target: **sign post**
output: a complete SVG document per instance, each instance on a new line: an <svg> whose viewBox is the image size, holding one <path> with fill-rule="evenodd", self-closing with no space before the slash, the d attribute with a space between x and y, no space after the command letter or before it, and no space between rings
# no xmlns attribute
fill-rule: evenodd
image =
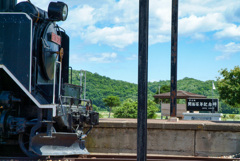
<svg viewBox="0 0 240 161"><path fill-rule="evenodd" d="M218 99L187 99L187 111L211 111L213 113L212 111L218 111Z"/></svg>

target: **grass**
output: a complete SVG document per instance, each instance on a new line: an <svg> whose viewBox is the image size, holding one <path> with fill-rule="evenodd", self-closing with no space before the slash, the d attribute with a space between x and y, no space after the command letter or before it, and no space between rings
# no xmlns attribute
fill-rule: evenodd
<svg viewBox="0 0 240 161"><path fill-rule="evenodd" d="M223 114L223 116L221 118L222 121L240 121L240 114Z"/></svg>
<svg viewBox="0 0 240 161"><path fill-rule="evenodd" d="M223 116L221 118L222 121L240 121L240 114L223 114ZM100 115L100 118L108 118L109 114L109 112L107 111L99 111ZM159 112L155 113L157 114L157 118L155 119L161 119L161 113ZM110 118L114 118L113 113L111 113ZM163 119L166 119L164 116Z"/></svg>
<svg viewBox="0 0 240 161"><path fill-rule="evenodd" d="M100 118L108 118L109 114L109 112L107 111L99 111L100 115ZM110 116L110 118L114 118L113 115L113 113L111 113Z"/></svg>
<svg viewBox="0 0 240 161"><path fill-rule="evenodd" d="M99 111L101 117L99 118L108 118L109 114L109 112L107 111ZM161 113L159 112L155 113L157 114L157 118L155 119L161 119ZM110 118L114 118L113 114L115 113L111 113Z"/></svg>

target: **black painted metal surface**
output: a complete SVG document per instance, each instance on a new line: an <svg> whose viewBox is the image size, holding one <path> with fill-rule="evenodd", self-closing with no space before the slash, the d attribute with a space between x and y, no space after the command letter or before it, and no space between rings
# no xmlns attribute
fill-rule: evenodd
<svg viewBox="0 0 240 161"><path fill-rule="evenodd" d="M31 19L24 14L16 14L0 13L0 64L2 64L6 66L10 71L22 84L27 90L29 90L30 80L30 73L31 49L30 51L31 45L31 30L32 24Z"/></svg>
<svg viewBox="0 0 240 161"><path fill-rule="evenodd" d="M65 32L61 31L60 30L59 35L61 35L62 39L62 44L61 48L62 47L64 51L64 53L62 61L62 76L63 82L61 83L69 83L69 37ZM71 80L72 82L72 79Z"/></svg>
<svg viewBox="0 0 240 161"><path fill-rule="evenodd" d="M147 80L148 74L148 29L149 7L149 0L139 0L139 43L138 50L139 54L138 63L138 122L137 129L138 127L137 138L137 160L140 161L144 161L148 158L146 158L147 150L147 86L148 78Z"/></svg>
<svg viewBox="0 0 240 161"><path fill-rule="evenodd" d="M0 0L0 12L12 11L14 8L17 2L17 0Z"/></svg>
<svg viewBox="0 0 240 161"><path fill-rule="evenodd" d="M178 0L172 0L172 18L171 35L171 87L170 104L170 116L172 117L176 117L177 109L177 98L176 100L177 94L177 50L178 32Z"/></svg>

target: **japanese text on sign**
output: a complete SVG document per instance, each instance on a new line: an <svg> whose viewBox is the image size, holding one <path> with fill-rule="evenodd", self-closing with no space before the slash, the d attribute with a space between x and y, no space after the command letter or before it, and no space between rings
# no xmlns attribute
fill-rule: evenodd
<svg viewBox="0 0 240 161"><path fill-rule="evenodd" d="M187 110L190 111L211 111L213 110L218 111L218 99L187 99Z"/></svg>

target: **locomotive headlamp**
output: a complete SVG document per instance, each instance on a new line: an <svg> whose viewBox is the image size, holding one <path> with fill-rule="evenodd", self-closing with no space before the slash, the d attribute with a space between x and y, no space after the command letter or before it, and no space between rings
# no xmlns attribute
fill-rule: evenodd
<svg viewBox="0 0 240 161"><path fill-rule="evenodd" d="M68 15L68 7L65 3L61 2L57 1L59 2L51 2L48 7L48 17L51 19L58 21L65 21Z"/></svg>

